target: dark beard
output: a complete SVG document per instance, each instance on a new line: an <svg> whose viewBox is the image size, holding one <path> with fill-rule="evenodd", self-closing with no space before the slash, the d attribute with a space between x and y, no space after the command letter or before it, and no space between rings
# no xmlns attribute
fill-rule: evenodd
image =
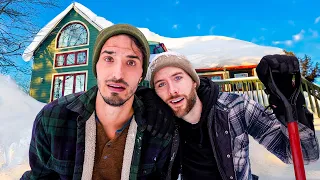
<svg viewBox="0 0 320 180"><path fill-rule="evenodd" d="M189 96L184 98L187 100L187 104L185 109L184 110L183 114L178 114L178 111L181 111L184 109L180 109L177 111L174 111L174 112L177 117L181 118L186 115L191 111L194 106L196 102L196 91L192 91L189 95ZM175 97L171 97L172 99Z"/></svg>
<svg viewBox="0 0 320 180"><path fill-rule="evenodd" d="M119 107L126 103L134 94L132 90L131 89L129 93L131 94L128 98L124 99L120 98L118 93L113 92L112 94L111 92L111 97L109 97L103 96L100 90L99 83L98 85L98 90L105 103L106 103L111 106L118 107ZM117 80L115 79L111 79L113 80L109 80L105 81L105 83L109 82L122 83L127 87L129 86L127 82L126 82L122 79Z"/></svg>
<svg viewBox="0 0 320 180"><path fill-rule="evenodd" d="M111 96L113 96L109 98L102 95L99 89L99 92L105 103L106 103L111 106L118 107L119 107L126 103L133 95L133 92L127 99L123 99L118 96L118 93L111 93Z"/></svg>

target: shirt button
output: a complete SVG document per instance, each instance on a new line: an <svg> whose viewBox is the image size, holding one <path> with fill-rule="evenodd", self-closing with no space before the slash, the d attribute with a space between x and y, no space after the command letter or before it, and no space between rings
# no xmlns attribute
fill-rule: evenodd
<svg viewBox="0 0 320 180"><path fill-rule="evenodd" d="M227 158L230 158L230 154L227 154Z"/></svg>
<svg viewBox="0 0 320 180"><path fill-rule="evenodd" d="M225 112L227 109L228 108L224 108Z"/></svg>
<svg viewBox="0 0 320 180"><path fill-rule="evenodd" d="M233 176L230 176L230 179L233 179Z"/></svg>
<svg viewBox="0 0 320 180"><path fill-rule="evenodd" d="M225 130L225 134L228 134L230 132L226 131Z"/></svg>

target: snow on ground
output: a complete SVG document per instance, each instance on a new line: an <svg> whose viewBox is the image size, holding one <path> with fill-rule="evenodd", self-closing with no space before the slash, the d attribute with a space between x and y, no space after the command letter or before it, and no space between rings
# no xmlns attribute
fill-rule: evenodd
<svg viewBox="0 0 320 180"><path fill-rule="evenodd" d="M24 172L30 169L28 165L28 149L31 135L31 131L34 118L43 106L44 104L37 101L22 92L14 82L10 78L0 75L0 113L1 115L0 120L1 124L0 129L0 179L3 180L19 179ZM259 175L261 180L290 180L294 179L293 165L287 165L283 163L251 138L250 139L250 155L252 167L252 172L257 175ZM318 162L305 166L308 180L313 180L320 179L320 160ZM320 121L318 117L315 121L316 130L318 139L320 139Z"/></svg>
<svg viewBox="0 0 320 180"><path fill-rule="evenodd" d="M37 101L23 92L19 88L11 78L7 76L0 75L0 124L1 122L0 131L0 170L1 174L5 172L9 169L14 168L18 165L27 163L28 149L30 141L33 120L36 115L43 106L44 104ZM0 175L0 179L5 179L2 176Z"/></svg>
<svg viewBox="0 0 320 180"><path fill-rule="evenodd" d="M289 165L284 163L277 158L272 154L266 150L263 146L259 145L254 139L250 137L250 158L252 170L253 174L259 175L260 179L263 180L295 180L293 165ZM305 166L307 180L320 180L320 159L318 161ZM320 139L320 120L317 119L318 126L316 134L318 139Z"/></svg>

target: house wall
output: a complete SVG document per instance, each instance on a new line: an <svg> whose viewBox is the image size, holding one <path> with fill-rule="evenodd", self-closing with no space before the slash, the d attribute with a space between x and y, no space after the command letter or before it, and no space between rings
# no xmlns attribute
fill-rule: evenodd
<svg viewBox="0 0 320 180"><path fill-rule="evenodd" d="M51 98L53 78L53 74L66 74L74 72L87 72L86 90L90 88L96 84L96 80L93 74L92 69L92 60L94 43L99 31L87 21L82 17L73 9L58 23L58 25L52 31L46 39L41 44L34 54L34 58L32 74L31 82L30 87L30 95L37 100L45 103L50 102ZM86 26L88 31L89 41L88 45L83 45L78 47L58 49L56 47L56 43L57 35L62 28L71 21L79 21ZM80 50L83 49L88 49L88 54L87 65L78 66L61 68L54 68L54 62L55 54L64 52L69 51L73 51ZM40 79L43 78L43 81Z"/></svg>

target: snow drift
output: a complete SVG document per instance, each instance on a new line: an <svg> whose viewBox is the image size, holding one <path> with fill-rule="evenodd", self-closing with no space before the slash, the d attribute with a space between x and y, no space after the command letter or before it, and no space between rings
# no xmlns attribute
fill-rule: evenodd
<svg viewBox="0 0 320 180"><path fill-rule="evenodd" d="M0 171L3 171L9 168L11 168L19 164L27 162L29 144L30 142L32 126L34 119L36 115L40 110L44 104L37 101L19 89L18 85L8 76L4 76L0 74L0 120L1 124L0 129Z"/></svg>

